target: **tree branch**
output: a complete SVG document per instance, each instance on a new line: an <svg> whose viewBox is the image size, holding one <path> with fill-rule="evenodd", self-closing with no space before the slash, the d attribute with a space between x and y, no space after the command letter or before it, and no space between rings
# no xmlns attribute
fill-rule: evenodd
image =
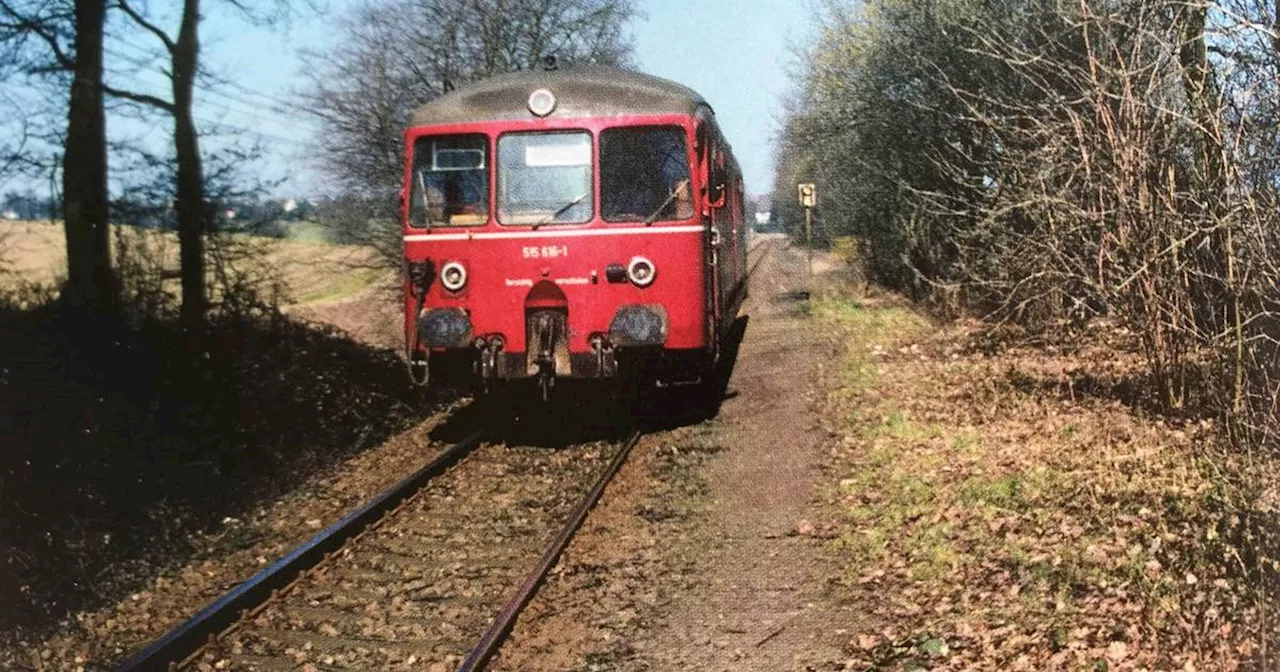
<svg viewBox="0 0 1280 672"><path fill-rule="evenodd" d="M74 59L67 54L58 40L56 32L50 28L50 19L43 20L30 16L23 15L6 0L0 0L0 12L12 18L15 23L5 26L17 32L32 34L44 41L49 47L54 58L62 69L69 70L74 69Z"/></svg>
<svg viewBox="0 0 1280 672"><path fill-rule="evenodd" d="M176 50L176 44L165 31L149 21L139 13L132 8L126 0L117 0L117 7L130 17L136 24L155 35L164 45L169 52L172 53Z"/></svg>
<svg viewBox="0 0 1280 672"><path fill-rule="evenodd" d="M173 103L148 94L142 94L126 90L118 89L104 83L102 87L103 91L109 95L126 100L156 108L170 114L174 114L175 108Z"/></svg>

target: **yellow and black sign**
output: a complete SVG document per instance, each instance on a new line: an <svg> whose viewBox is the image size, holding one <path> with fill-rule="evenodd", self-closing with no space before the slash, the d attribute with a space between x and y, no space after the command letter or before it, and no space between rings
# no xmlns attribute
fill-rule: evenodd
<svg viewBox="0 0 1280 672"><path fill-rule="evenodd" d="M814 184L810 183L798 184L799 200L802 207L811 208L815 206L816 202L816 189Z"/></svg>

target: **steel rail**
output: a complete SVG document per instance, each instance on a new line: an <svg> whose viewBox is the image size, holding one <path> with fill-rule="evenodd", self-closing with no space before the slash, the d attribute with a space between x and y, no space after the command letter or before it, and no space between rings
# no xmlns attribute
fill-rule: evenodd
<svg viewBox="0 0 1280 672"><path fill-rule="evenodd" d="M262 571L240 584L191 618L130 658L117 668L117 672L147 672L165 670L188 659L219 634L238 622L244 613L269 600L276 591L288 585L304 572L320 563L327 556L401 504L432 480L445 472L479 444L483 433L475 432L449 448L417 471L384 491L358 509L323 530Z"/></svg>
<svg viewBox="0 0 1280 672"><path fill-rule="evenodd" d="M749 255L758 250L763 246L765 248L748 270L747 275L748 278L752 277L757 269L773 250L775 241L769 240L763 240L756 244L748 253Z"/></svg>
<svg viewBox="0 0 1280 672"><path fill-rule="evenodd" d="M600 498L613 477L618 471L641 436L640 431L635 431L622 445L620 449L584 500L580 503L563 529L545 550L537 566L494 619L478 643L458 668L456 672L477 672L484 669L494 654L498 651L522 610L533 597L544 580Z"/></svg>

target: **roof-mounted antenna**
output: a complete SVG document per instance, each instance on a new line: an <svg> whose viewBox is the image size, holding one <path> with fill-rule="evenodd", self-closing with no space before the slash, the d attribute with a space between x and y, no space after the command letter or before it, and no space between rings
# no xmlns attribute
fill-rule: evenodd
<svg viewBox="0 0 1280 672"><path fill-rule="evenodd" d="M559 69L557 58L555 55L548 55L543 58L543 69L547 71L555 71Z"/></svg>

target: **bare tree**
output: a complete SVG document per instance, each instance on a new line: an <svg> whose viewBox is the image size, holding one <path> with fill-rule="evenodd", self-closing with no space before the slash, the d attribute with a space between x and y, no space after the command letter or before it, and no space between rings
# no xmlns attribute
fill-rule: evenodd
<svg viewBox="0 0 1280 672"><path fill-rule="evenodd" d="M75 0L75 49L67 137L63 165L63 208L67 245L69 298L73 305L81 305L91 310L107 312L111 308L113 294L109 248L106 127L103 87L103 45L106 8L103 0Z"/></svg>
<svg viewBox="0 0 1280 672"><path fill-rule="evenodd" d="M28 153L28 147L32 140L31 125L17 105L5 97L0 97L0 113L7 117L8 121L0 123L0 129L5 134L5 139L0 141L0 189L10 179L23 171L31 162Z"/></svg>
<svg viewBox="0 0 1280 672"><path fill-rule="evenodd" d="M197 80L201 76L199 29L201 18L201 0L182 0L178 28L173 34L165 30L140 6L129 0L114 0L113 7L138 29L154 38L160 45L165 74L172 89L168 99L112 86L105 87L108 94L161 112L171 117L174 124L173 142L175 161L175 205L180 252L181 301L180 320L187 329L197 332L203 330L209 303L207 284L205 237L211 227L212 209L206 198L204 166L193 109ZM238 0L224 0L225 4L250 23L271 23L288 15L290 3L282 0L253 7Z"/></svg>
<svg viewBox="0 0 1280 672"><path fill-rule="evenodd" d="M316 140L319 165L340 190L349 194L347 202L363 201L368 205L362 215L334 224L350 238L372 243L382 238L379 228L368 222L395 219L394 195L402 172L402 131L412 109L465 82L503 72L534 68L548 56L555 56L561 63L592 62L604 65L628 65L632 46L625 29L637 13L631 0L367 0L352 9L333 48L309 54L308 85L301 98L306 111L321 120L322 133Z"/></svg>
<svg viewBox="0 0 1280 672"><path fill-rule="evenodd" d="M171 86L171 99L167 100L150 95L109 86L105 89L111 95L159 110L171 116L174 123L174 147L176 158L176 187L175 210L177 215L182 293L180 319L187 329L202 330L207 303L204 240L207 216L204 194L203 166L199 146L199 137L193 115L193 99L199 63L200 0L182 0L182 9L177 34L172 36L126 0L116 0L114 6L138 27L159 41L168 57L167 75Z"/></svg>
<svg viewBox="0 0 1280 672"><path fill-rule="evenodd" d="M1227 448L1227 476L1258 492L1276 492L1278 480L1250 458L1280 450L1280 149L1280 8L1274 0L1109 0L1105 2L1032 0L898 2L894 0L826 0L823 29L808 55L796 106L788 120L776 198L791 201L796 178L816 181L826 195L827 220L858 239L877 280L923 299L1053 337L1102 317L1133 335L1147 370L1132 380L1169 415L1216 415ZM1238 570L1263 594L1258 604L1274 622L1277 587L1273 521L1258 518L1253 493L1242 502L1227 502L1235 518L1258 521L1241 542Z"/></svg>
<svg viewBox="0 0 1280 672"><path fill-rule="evenodd" d="M104 0L33 2L0 0L0 40L12 66L20 61L25 71L33 73L70 73L69 108L63 158L63 206L69 275L64 296L70 307L103 314L114 309L108 217L106 122L103 89L103 53L106 7Z"/></svg>
<svg viewBox="0 0 1280 672"><path fill-rule="evenodd" d="M1280 298L1280 107L1280 9L1273 0L1120 0L1104 3L1013 0L980 5L949 0L932 3L871 2L864 12L841 0L827 0L826 27L810 55L797 108L788 120L780 191L803 173L823 186L830 218L865 245L878 281L1038 331L1074 326L1103 315L1136 333L1158 394L1169 409L1189 405L1219 412L1242 449L1276 449L1280 428L1274 410L1280 397Z"/></svg>

